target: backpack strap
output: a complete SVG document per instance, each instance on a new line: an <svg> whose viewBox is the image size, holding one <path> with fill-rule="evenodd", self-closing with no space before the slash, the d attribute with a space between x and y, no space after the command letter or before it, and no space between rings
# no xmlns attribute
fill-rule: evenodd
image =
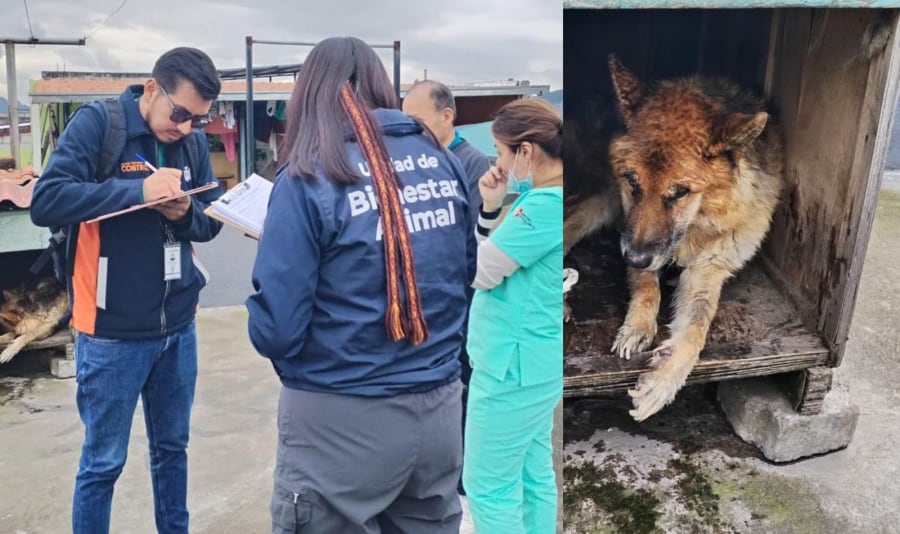
<svg viewBox="0 0 900 534"><path fill-rule="evenodd" d="M104 100L96 107L104 117L105 127L103 140L98 158L94 176L94 182L99 183L116 175L116 168L124 151L127 140L127 132L124 108L118 98ZM60 229L65 240L65 262L63 275L68 278L74 274L75 251L78 235L79 225L71 225Z"/></svg>
<svg viewBox="0 0 900 534"><path fill-rule="evenodd" d="M124 108L118 99L108 99L103 101L105 105L99 107L105 112L105 118L106 128L95 174L94 181L98 183L116 174L115 171L127 143L127 132Z"/></svg>
<svg viewBox="0 0 900 534"><path fill-rule="evenodd" d="M108 99L79 107L69 117L69 123L77 113L92 104L104 118L105 128L100 152L98 156L93 181L99 183L115 175L116 167L127 143L127 132L124 109L120 101L116 99ZM74 272L75 243L77 240L78 224L62 227L50 227L51 235L49 245L28 269L34 275L38 275L45 267L48 261L56 255L54 269L57 275L63 281ZM58 260L65 259L64 264ZM62 249L65 253L60 255Z"/></svg>

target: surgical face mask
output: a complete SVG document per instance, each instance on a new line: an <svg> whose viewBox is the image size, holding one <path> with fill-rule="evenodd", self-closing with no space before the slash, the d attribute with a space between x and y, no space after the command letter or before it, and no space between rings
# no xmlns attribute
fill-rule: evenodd
<svg viewBox="0 0 900 534"><path fill-rule="evenodd" d="M533 175L531 171L530 161L527 173L524 178L520 179L517 177L514 171L519 153L519 151L517 150L512 167L507 172L507 194L522 194L532 189L533 187Z"/></svg>

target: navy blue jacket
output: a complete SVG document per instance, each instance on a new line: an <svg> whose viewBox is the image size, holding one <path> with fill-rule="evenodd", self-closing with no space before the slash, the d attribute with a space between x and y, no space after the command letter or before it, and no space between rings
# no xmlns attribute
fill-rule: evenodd
<svg viewBox="0 0 900 534"><path fill-rule="evenodd" d="M282 171L276 178L253 272L254 294L247 299L250 339L258 352L271 360L283 384L293 389L367 396L385 396L429 390L459 378L458 354L462 348L467 286L474 277L475 255L474 227L469 215L465 175L458 158L423 135L421 127L399 111L379 109L373 112L384 133L385 145L397 171L415 262L416 275L430 337L418 346L390 340L385 327L386 289L383 245L373 183L357 143L348 140L345 149L352 167L365 176L354 185L338 185L320 175L313 180L299 178Z"/></svg>
<svg viewBox="0 0 900 534"><path fill-rule="evenodd" d="M103 338L136 339L160 337L186 327L194 319L200 290L207 282L204 274L196 267L190 241L205 242L215 237L222 225L203 214L203 209L221 194L219 188L192 196L190 211L184 220L174 223L168 221L157 211L144 209L88 225L84 221L141 203L143 179L153 173L135 157L138 152L157 165L184 169L188 167L188 153L183 141L168 145L158 143L139 112L138 99L144 88L136 84L123 92L119 98L124 107L127 141L115 175L93 182L106 128L102 102L94 102L78 112L64 130L35 188L30 209L32 221L39 226L78 226L74 270L69 280L72 326L79 332ZM198 168L185 173L181 188L189 189L214 181L204 133L196 132L200 146ZM181 246L181 280L164 281L164 249L166 224Z"/></svg>

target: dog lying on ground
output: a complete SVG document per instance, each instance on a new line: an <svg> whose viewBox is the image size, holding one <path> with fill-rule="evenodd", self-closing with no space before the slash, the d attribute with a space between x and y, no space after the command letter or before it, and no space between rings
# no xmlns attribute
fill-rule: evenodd
<svg viewBox="0 0 900 534"><path fill-rule="evenodd" d="M22 350L29 343L49 337L56 330L60 321L68 311L69 305L66 291L52 276L41 280L34 289L27 291L22 287L12 290L3 290L4 301L0 308L0 324L6 331L0 338L0 342L8 344L0 354L0 364L8 362Z"/></svg>
<svg viewBox="0 0 900 534"><path fill-rule="evenodd" d="M608 144L612 178L618 182L622 210L620 247L627 267L631 296L626 317L611 350L625 359L648 348L656 336L660 299L659 271L672 261L682 268L675 295L673 319L668 339L653 351L649 370L640 376L635 389L629 391L635 407L630 413L638 422L648 418L673 400L697 361L718 306L722 285L755 255L769 228L783 185L783 142L780 130L766 110L764 100L725 80L697 77L668 80L647 87L612 55L608 63L625 131ZM566 251L582 237L609 223L608 200L587 198L570 209L576 215L566 220Z"/></svg>

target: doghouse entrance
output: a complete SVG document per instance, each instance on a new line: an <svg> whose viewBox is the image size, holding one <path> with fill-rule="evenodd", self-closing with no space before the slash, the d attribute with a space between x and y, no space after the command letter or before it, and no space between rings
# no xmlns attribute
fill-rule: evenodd
<svg viewBox="0 0 900 534"><path fill-rule="evenodd" d="M757 256L724 286L721 301L699 362L687 381L691 383L773 374L841 363L867 243L898 88L888 81L898 66L897 11L861 9L674 9L670 10L564 9L565 120L567 139L566 155L566 198L609 187L607 142L619 127L607 60L612 52L644 82L696 74L723 76L769 98L786 137L785 186L767 238ZM633 387L651 354L635 354L630 361L620 359L610 350L625 316L629 294L616 232L610 231L584 239L566 257L565 266L579 270L579 280L567 297L574 319L565 326L564 395L569 397ZM666 339L673 286L664 280L659 332L653 346Z"/></svg>
<svg viewBox="0 0 900 534"><path fill-rule="evenodd" d="M30 291L42 277L53 276L52 263L48 263L37 275L33 275L28 271L43 251L42 249L0 253L0 273L4 274L0 282L0 290L11 290L23 288ZM48 337L29 343L23 351L51 349L68 346L72 343L72 335L67 326L62 326ZM7 347L9 343L0 342L0 352ZM0 310L5 304L5 298L0 295ZM14 357L18 359L27 357L20 354ZM0 326L0 334L5 333Z"/></svg>
<svg viewBox="0 0 900 534"><path fill-rule="evenodd" d="M804 325L794 305L777 288L757 259L751 263L724 287L718 311L707 335L707 345L689 378L688 383L781 373L827 364L829 353L820 336ZM566 346L564 387L566 397L631 388L644 370L650 353L634 354L630 360L619 359L611 350L617 330L624 320L629 296L625 278L625 266L618 248L618 236L613 232L607 232L587 239L572 249L565 265L579 270L579 280L567 300L572 309L574 324L566 324ZM663 298L654 347L666 339L673 285L677 280L677 272L660 280Z"/></svg>

